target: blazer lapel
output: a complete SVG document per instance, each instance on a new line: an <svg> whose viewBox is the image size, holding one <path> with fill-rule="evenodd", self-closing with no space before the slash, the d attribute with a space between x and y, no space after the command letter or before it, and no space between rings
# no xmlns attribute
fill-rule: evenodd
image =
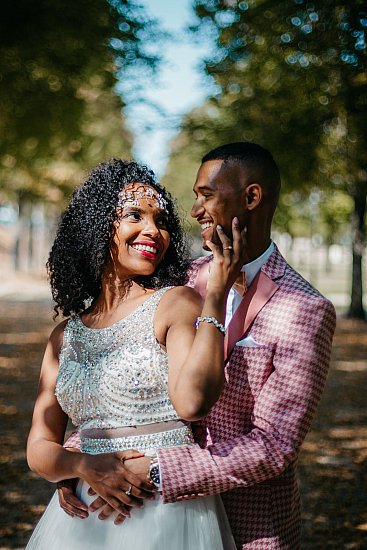
<svg viewBox="0 0 367 550"><path fill-rule="evenodd" d="M275 293L279 286L273 279L280 279L284 275L287 264L276 245L274 251L270 257L263 266L248 289L228 326L225 341L225 362L228 361L237 341L244 335L259 312ZM205 257L204 262L199 266L197 274L195 278L194 287L201 295L203 299L205 299L210 257Z"/></svg>
<svg viewBox="0 0 367 550"><path fill-rule="evenodd" d="M275 282L266 274L260 270L247 292L244 296L231 321L228 326L225 344L225 360L228 361L237 341L245 334L256 316L277 290L279 285Z"/></svg>

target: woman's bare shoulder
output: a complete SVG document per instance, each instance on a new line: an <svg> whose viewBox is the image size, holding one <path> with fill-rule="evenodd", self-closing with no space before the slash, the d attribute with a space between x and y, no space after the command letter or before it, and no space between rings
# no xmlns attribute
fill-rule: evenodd
<svg viewBox="0 0 367 550"><path fill-rule="evenodd" d="M158 309L155 323L157 330L161 330L165 333L167 328L175 324L190 321L198 315L199 315L202 308L202 298L194 289L184 286L177 286L167 291L162 298Z"/></svg>
<svg viewBox="0 0 367 550"><path fill-rule="evenodd" d="M202 298L198 292L194 289L190 287L186 286L178 286L171 289L165 294L166 302L172 305L180 307L184 303L192 304L196 304L201 307L203 302Z"/></svg>
<svg viewBox="0 0 367 550"><path fill-rule="evenodd" d="M195 320L202 310L202 298L195 290L189 287L181 286L177 286L167 291L162 298L158 308L154 323L156 337L159 343L165 348L166 342L167 331L175 327L181 327L187 325L193 326Z"/></svg>
<svg viewBox="0 0 367 550"><path fill-rule="evenodd" d="M56 326L51 333L49 339L49 344L51 345L59 352L62 346L64 333L65 328L68 322L68 319L65 319Z"/></svg>

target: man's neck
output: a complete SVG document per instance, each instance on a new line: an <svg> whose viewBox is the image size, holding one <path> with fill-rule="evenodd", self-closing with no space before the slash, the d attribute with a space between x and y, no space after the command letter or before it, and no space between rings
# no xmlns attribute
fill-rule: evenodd
<svg viewBox="0 0 367 550"><path fill-rule="evenodd" d="M257 259L258 258L267 250L271 243L271 239L269 235L262 243L257 242L253 244L249 243L248 244L246 248L248 261L247 259L246 264L251 262Z"/></svg>
<svg viewBox="0 0 367 550"><path fill-rule="evenodd" d="M252 283L258 273L271 255L274 249L274 243L271 241L268 247L252 261L245 264L242 268L241 272L233 285L233 290L241 297L245 295L249 287ZM237 298L234 297L232 302L229 305L229 309L233 308L234 304L238 303Z"/></svg>

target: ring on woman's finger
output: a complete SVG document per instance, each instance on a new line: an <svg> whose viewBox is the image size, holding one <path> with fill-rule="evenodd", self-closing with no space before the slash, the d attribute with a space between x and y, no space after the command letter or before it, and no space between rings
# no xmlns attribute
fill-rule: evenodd
<svg viewBox="0 0 367 550"><path fill-rule="evenodd" d="M223 247L223 250L232 250L233 248L234 247L230 245L226 247Z"/></svg>
<svg viewBox="0 0 367 550"><path fill-rule="evenodd" d="M132 491L132 485L129 486L129 487L125 492L126 495L129 496L131 495Z"/></svg>

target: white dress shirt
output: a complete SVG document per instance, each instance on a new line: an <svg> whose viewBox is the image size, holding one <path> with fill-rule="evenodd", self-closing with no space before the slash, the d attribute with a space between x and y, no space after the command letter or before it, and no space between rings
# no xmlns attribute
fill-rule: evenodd
<svg viewBox="0 0 367 550"><path fill-rule="evenodd" d="M247 287L249 287L260 270L263 265L268 259L273 252L274 248L274 244L271 240L269 247L259 257L252 261L244 265L241 269L241 271L246 273L246 277ZM228 296L226 309L226 313L225 326L227 327L233 316L241 301L242 297L234 288L231 288Z"/></svg>

